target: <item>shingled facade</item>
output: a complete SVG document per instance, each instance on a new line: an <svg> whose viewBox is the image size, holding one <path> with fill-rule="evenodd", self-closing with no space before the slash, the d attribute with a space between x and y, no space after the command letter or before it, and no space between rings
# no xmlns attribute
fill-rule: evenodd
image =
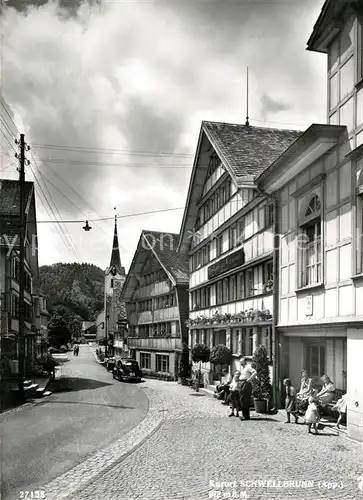
<svg viewBox="0 0 363 500"><path fill-rule="evenodd" d="M128 347L133 358L137 359L144 374L172 379L178 379L179 365L183 346L187 344L187 328L185 323L188 313L188 288L189 282L188 259L186 254L176 252L178 241L178 235L171 233L163 233L152 231L143 231L141 235L121 294L122 300L126 302L127 314L129 328Z"/></svg>

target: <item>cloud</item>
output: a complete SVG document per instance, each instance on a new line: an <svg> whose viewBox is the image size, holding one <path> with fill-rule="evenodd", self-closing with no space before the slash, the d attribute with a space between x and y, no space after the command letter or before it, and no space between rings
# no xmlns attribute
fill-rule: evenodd
<svg viewBox="0 0 363 500"><path fill-rule="evenodd" d="M261 115L263 118L267 118L270 113L277 113L277 112L289 110L290 108L289 106L283 103L273 99L267 95L263 95L261 98Z"/></svg>
<svg viewBox="0 0 363 500"><path fill-rule="evenodd" d="M5 6L3 13L2 83L4 98L9 105L19 126L25 124L26 140L32 144L32 170L28 169L27 178L32 178L34 171L42 189L37 184L38 216L40 220L55 218L47 203L58 207L63 218L80 220L110 217L109 221L97 221L89 233L82 232L82 223L63 226L76 244L81 260L107 267L112 245L114 204L123 215L181 207L185 201L201 120L211 120L244 123L246 111L246 65L250 67L250 121L252 125L272 125L262 120L287 122L286 128L295 128L290 125L325 121L325 58L304 50L320 6L293 0L288 2L230 2L226 1L164 2L106 2L101 5L75 4L71 10L60 9L56 3L32 6L22 12ZM183 211L172 211L146 216L119 219L119 228L123 264L129 265L142 228L178 232ZM73 260L55 229L48 224L39 224L40 263ZM43 145L65 145L73 148L56 148Z"/></svg>

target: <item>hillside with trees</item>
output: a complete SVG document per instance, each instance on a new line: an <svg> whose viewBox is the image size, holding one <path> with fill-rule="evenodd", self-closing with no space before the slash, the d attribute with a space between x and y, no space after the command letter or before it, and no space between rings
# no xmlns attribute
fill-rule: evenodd
<svg viewBox="0 0 363 500"><path fill-rule="evenodd" d="M77 337L80 332L82 321L95 321L98 313L104 307L104 271L94 265L85 263L58 263L53 265L40 267L38 283L35 285L40 287L47 300L47 309L51 315L49 323L49 333L54 345L65 343L73 336Z"/></svg>

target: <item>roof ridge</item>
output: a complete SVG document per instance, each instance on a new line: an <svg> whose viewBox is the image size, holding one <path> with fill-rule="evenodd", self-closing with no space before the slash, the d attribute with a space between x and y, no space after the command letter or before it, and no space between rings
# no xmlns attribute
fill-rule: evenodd
<svg viewBox="0 0 363 500"><path fill-rule="evenodd" d="M202 122L203 124L224 125L236 127L241 127L253 129L264 130L272 131L289 132L294 132L301 133L304 131L293 129L282 128L272 127L266 127L251 125L246 125L243 123L238 124L238 123L225 122L221 122L208 120L203 120Z"/></svg>

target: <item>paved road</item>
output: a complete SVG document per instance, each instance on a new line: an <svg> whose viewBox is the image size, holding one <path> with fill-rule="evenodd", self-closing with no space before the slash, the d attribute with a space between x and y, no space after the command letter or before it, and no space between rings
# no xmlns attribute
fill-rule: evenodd
<svg viewBox="0 0 363 500"><path fill-rule="evenodd" d="M167 411L164 423L142 446L124 460L72 496L72 500L167 500L178 499L199 500L209 498L242 498L271 500L340 499L363 499L363 490L359 489L359 479L361 475L363 489L363 446L337 435L333 430L325 428L319 436L308 435L306 425L285 424L285 412L263 418L252 414L252 420L243 422L235 418L228 418L226 408L209 396L198 396L189 389L175 384L148 379L146 386L162 393ZM276 481L274 486L265 483L265 486L238 482L254 480ZM294 484L276 482L296 480ZM222 481L231 484L220 485Z"/></svg>
<svg viewBox="0 0 363 500"><path fill-rule="evenodd" d="M39 489L45 484L84 460L104 446L110 445L141 422L145 416L148 408L148 400L142 389L142 384L122 383L113 380L112 375L97 363L88 345L81 345L79 357L74 357L70 352L70 361L63 365L64 382L62 391L54 394L40 403L20 410L9 412L0 416L0 424L2 428L1 467L1 483L3 500L20 498L19 491L24 490L30 491Z"/></svg>

